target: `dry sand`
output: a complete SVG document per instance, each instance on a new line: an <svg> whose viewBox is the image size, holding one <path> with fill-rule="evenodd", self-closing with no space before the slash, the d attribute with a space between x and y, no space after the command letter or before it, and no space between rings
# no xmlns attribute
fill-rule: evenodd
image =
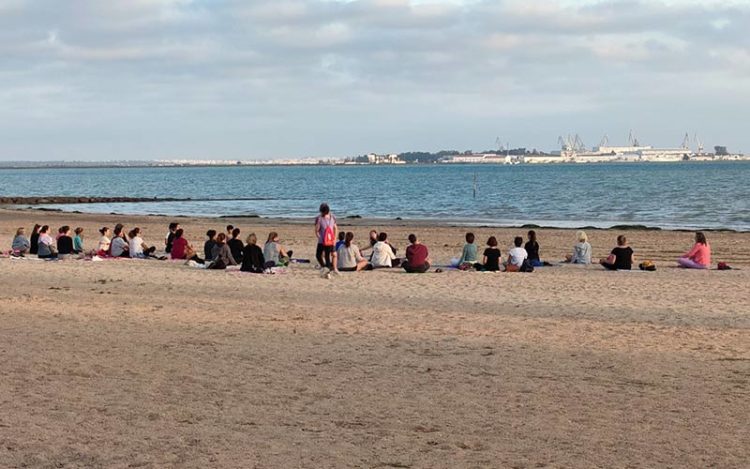
<svg viewBox="0 0 750 469"><path fill-rule="evenodd" d="M0 313L0 467L222 467L294 468L361 467L365 468L552 467L749 467L750 461L750 234L708 233L716 261L724 260L743 269L726 272L671 269L674 257L691 246L691 234L675 232L627 232L637 255L657 261L658 272L605 272L597 268L553 267L526 274L444 272L412 276L394 270L342 275L332 280L321 279L311 265L294 266L288 274L268 276L191 269L178 263L154 261L52 262L0 259L0 278L5 291ZM0 210L0 242L6 250L16 227L35 223L83 225L93 248L97 226L119 222L144 227L146 242L159 244L169 219L154 217L117 217ZM403 249L407 232L417 231L441 265L460 252L464 228L379 223ZM229 221L262 238L273 228L300 257L314 257L309 225L247 219ZM574 231L539 229L543 258L560 259L573 243ZM195 244L207 228L224 226L228 220L180 219ZM589 232L596 256L607 254L618 232ZM471 228L482 242L490 233L498 235L504 252L516 230ZM370 223L358 220L352 231L364 242Z"/></svg>

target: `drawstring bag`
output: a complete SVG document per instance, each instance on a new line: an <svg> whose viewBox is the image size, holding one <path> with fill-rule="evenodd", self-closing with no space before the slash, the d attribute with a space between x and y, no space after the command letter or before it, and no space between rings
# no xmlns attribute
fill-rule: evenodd
<svg viewBox="0 0 750 469"><path fill-rule="evenodd" d="M726 263L727 262L719 262L718 266L717 267L718 270L730 270L733 268Z"/></svg>

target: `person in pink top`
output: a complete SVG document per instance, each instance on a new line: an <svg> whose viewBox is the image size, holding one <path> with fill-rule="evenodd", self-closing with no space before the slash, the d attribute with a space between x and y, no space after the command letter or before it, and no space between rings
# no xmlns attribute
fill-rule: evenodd
<svg viewBox="0 0 750 469"><path fill-rule="evenodd" d="M695 236L695 243L692 249L678 259L678 264L680 267L696 269L708 269L711 263L711 250L703 232L697 232Z"/></svg>

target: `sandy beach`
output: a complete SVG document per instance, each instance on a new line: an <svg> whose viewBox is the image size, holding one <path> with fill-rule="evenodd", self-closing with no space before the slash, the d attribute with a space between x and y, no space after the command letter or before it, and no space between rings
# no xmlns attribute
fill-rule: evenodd
<svg viewBox="0 0 750 469"><path fill-rule="evenodd" d="M531 275L458 271L409 276L400 270L350 273L326 281L311 265L296 265L279 276L192 269L179 262L115 260L99 262L0 259L0 279L5 291L0 314L0 467L438 468L748 467L750 450L750 233L708 232L715 262L726 261L737 271L690 271L674 268L674 259L692 246L692 233L663 231L627 231L637 258L656 261L657 272L606 272L600 267L559 266L538 269ZM363 246L370 228L387 231L402 253L409 233L416 232L429 248L435 263L443 265L460 253L465 231L474 231L481 247L489 234L497 235L504 255L514 235L525 235L525 229L438 226L400 221L339 220ZM143 228L145 242L161 247L170 218L1 210L0 242L6 251L17 227L41 224L83 226L87 248L94 248L100 226L118 223ZM179 218L192 244L202 247L205 230L232 224L263 239L273 229L297 257L314 258L313 227L298 222L258 219ZM574 230L539 230L542 257L553 262L562 259L576 240ZM589 231L595 257L607 256L619 231Z"/></svg>

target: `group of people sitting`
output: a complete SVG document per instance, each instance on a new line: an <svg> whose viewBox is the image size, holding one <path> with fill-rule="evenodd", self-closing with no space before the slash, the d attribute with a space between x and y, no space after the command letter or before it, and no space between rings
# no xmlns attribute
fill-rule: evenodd
<svg viewBox="0 0 750 469"><path fill-rule="evenodd" d="M274 268L289 266L293 253L282 246L277 232L270 232L265 243L260 247L255 233L250 233L242 242L240 229L228 224L226 232L208 231L202 254L189 243L179 223L172 222L164 241L166 256L156 257L156 246L147 246L142 237L142 231L138 226L127 232L122 224L117 224L112 231L107 227L101 228L97 248L86 252L84 248L84 229L61 226L53 239L48 225L35 225L29 238L24 228L18 228L12 243L11 256L35 255L42 259L59 259L92 256L103 258L173 259L186 261L208 269L222 269L239 265L242 272L264 273ZM368 245L364 249L355 244L353 232L340 232L328 205L322 204L315 222L315 234L317 238L316 258L324 274L391 268L401 268L410 273L423 273L429 271L432 264L428 248L413 233L408 236L409 244L403 257L398 257L398 250L389 240L387 233L371 230ZM517 235L504 260L495 236L490 236L480 259L475 235L467 232L461 256L450 261L452 267L462 270L525 272L550 264L541 260L537 233L532 230L527 233L527 241ZM678 265L685 268L706 269L711 265L711 249L703 232L698 232L692 249L678 259ZM624 235L617 236L617 246L600 263L606 270L631 270L635 262L635 256ZM592 264L592 247L585 232L578 230L576 245L563 262L574 264Z"/></svg>
<svg viewBox="0 0 750 469"><path fill-rule="evenodd" d="M203 249L203 259L199 256L197 252L185 239L183 230L178 223L171 223L165 239L165 251L170 255L172 259L192 261L209 269L219 270L239 265L241 271L255 273L262 273L274 268L288 266L291 261L292 251L284 248L280 243L278 232L270 232L263 247L259 247L256 233L250 233L243 242L241 238L241 229L232 225L226 225L226 232L218 232L212 229L207 231Z"/></svg>
<svg viewBox="0 0 750 469"><path fill-rule="evenodd" d="M47 225L37 225L33 227L30 237L26 236L26 229L22 227L17 229L16 234L12 242L11 249L11 255L16 256L35 255L42 259L65 258L69 258L83 254L83 228L79 227L74 230L69 226L63 226L59 228L55 239L50 233L50 227Z"/></svg>
<svg viewBox="0 0 750 469"><path fill-rule="evenodd" d="M452 266L461 270L475 269L479 271L495 272L499 271L516 272L532 272L535 268L546 264L539 259L539 245L534 231L528 231L529 238L525 245L522 237L518 236L514 238L513 245L508 251L507 259L503 260L496 236L490 236L487 242L487 246L482 255L481 262L479 260L478 249L475 243L475 236L472 232L465 235L465 244L460 258L456 258L451 261Z"/></svg>
<svg viewBox="0 0 750 469"><path fill-rule="evenodd" d="M388 233L371 230L369 238L369 246L361 248L354 243L354 233L339 231L336 219L330 210L329 204L322 203L319 209L319 214L315 220L315 235L317 239L316 258L324 276L341 272L348 272L399 267L410 273L425 273L431 268L431 261L428 248L420 242L416 235L411 233L408 237L409 245L405 251L405 257L401 258L397 256L398 249L389 242Z"/></svg>
<svg viewBox="0 0 750 469"><path fill-rule="evenodd" d="M711 249L704 232L696 232L694 245L689 251L678 258L677 263L679 267L694 269L709 269L711 265ZM623 235L619 235L615 246L607 257L599 260L599 264L608 270L631 270L635 262L634 250L628 245L627 238ZM567 256L565 262L576 264L592 264L592 248L585 231L577 231L577 242L574 246L572 254Z"/></svg>

